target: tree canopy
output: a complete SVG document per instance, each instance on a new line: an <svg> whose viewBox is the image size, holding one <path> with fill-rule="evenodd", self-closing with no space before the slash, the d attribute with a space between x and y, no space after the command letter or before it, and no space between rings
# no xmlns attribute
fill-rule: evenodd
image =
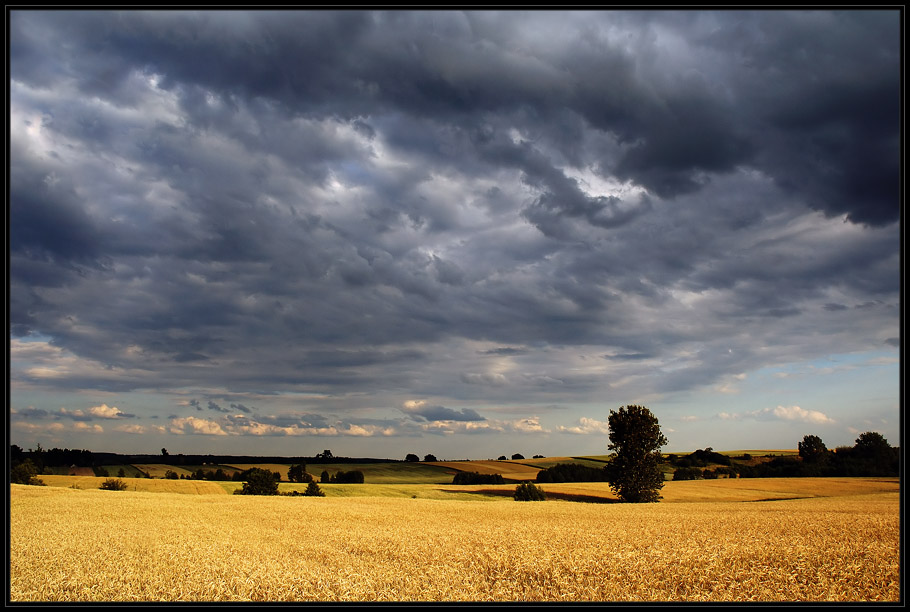
<svg viewBox="0 0 910 612"><path fill-rule="evenodd" d="M638 503L658 501L661 497L659 493L664 483L663 474L659 468L659 463L661 459L660 448L669 442L661 432L657 418L644 406L630 405L622 407L617 411L611 411L608 419L610 443L607 448L614 453L606 467L608 483L622 501Z"/></svg>

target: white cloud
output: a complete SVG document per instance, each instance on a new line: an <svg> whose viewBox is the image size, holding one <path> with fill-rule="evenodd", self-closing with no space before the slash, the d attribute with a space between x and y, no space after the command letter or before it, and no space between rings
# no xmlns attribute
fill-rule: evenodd
<svg viewBox="0 0 910 612"><path fill-rule="evenodd" d="M561 433L580 434L609 434L609 426L608 422L583 417L579 419L579 425L571 427L560 426L556 429Z"/></svg>
<svg viewBox="0 0 910 612"><path fill-rule="evenodd" d="M785 406L779 406L769 411L767 408L764 412L770 412L775 417L781 420L794 421L822 424L835 422L834 420L821 412L812 410L807 410L797 406L783 407Z"/></svg>
<svg viewBox="0 0 910 612"><path fill-rule="evenodd" d="M218 422L192 417L186 417L184 418L175 418L171 420L171 424L169 428L170 433L177 434L195 434L218 435L228 435Z"/></svg>
<svg viewBox="0 0 910 612"><path fill-rule="evenodd" d="M124 414L116 407L110 407L103 403L102 405L93 407L89 409L90 414L101 418L114 419L124 416Z"/></svg>

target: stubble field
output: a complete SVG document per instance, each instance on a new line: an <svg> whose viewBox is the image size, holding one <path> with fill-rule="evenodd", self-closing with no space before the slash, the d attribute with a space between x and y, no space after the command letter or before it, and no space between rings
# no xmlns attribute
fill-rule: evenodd
<svg viewBox="0 0 910 612"><path fill-rule="evenodd" d="M767 501L721 501L716 495L705 501L688 501L681 483L667 483L664 502L651 504L582 503L554 500L541 503L519 503L506 498L482 501L397 497L270 497L90 490L12 485L10 507L10 601L861 601L900 601L900 512L896 478L876 486L872 480L829 497L836 488L823 482L805 497ZM716 484L703 481L721 491L725 485L736 496L743 496L742 483ZM759 479L753 479L750 500L763 499ZM788 479L770 479L779 493ZM825 479L803 479L804 486Z"/></svg>

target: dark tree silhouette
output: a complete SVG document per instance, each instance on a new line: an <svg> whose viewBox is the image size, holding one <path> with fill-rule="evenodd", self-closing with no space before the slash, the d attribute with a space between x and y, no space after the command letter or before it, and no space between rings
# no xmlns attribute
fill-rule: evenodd
<svg viewBox="0 0 910 612"><path fill-rule="evenodd" d="M622 501L636 503L655 502L662 498L659 493L664 483L664 478L659 466L661 459L660 448L668 443L667 439L661 432L657 418L645 406L631 405L610 412L608 419L610 443L608 449L615 452L606 467L608 480L612 488Z"/></svg>
<svg viewBox="0 0 910 612"><path fill-rule="evenodd" d="M826 446L819 436L811 435L806 435L798 445L799 456L807 463L819 463L826 458L828 451Z"/></svg>

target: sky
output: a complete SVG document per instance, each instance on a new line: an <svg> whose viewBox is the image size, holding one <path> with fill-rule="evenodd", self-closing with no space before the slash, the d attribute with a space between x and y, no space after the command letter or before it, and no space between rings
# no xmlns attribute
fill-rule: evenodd
<svg viewBox="0 0 910 612"><path fill-rule="evenodd" d="M897 447L901 423L900 12L896 10L468 11L445 10L77 11L8 9L8 222L9 442L25 448L74 448L105 452L312 456L328 448L337 456L403 459L409 453L456 459L607 454L609 412L636 403L652 410L672 451L796 448L805 435L819 435L829 448L852 446L859 433L876 430Z"/></svg>

